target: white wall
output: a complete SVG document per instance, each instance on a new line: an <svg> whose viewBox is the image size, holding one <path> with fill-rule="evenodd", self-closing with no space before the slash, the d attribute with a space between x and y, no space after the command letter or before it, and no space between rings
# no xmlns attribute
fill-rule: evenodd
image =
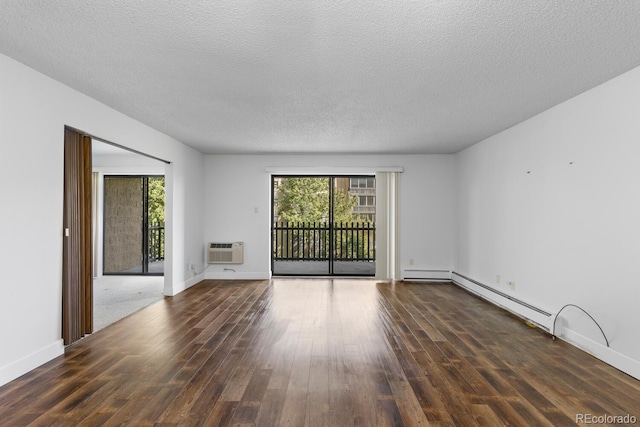
<svg viewBox="0 0 640 427"><path fill-rule="evenodd" d="M399 155L371 156L361 155L293 155L283 156L261 155L206 155L206 226L203 244L213 241L245 241L245 264L232 267L237 273L223 273L224 266L212 265L207 268L207 278L262 278L270 276L270 211L271 179L265 168L271 167L295 169L304 172L346 173L350 170L359 171L369 168L373 174L375 167L400 166L405 170L400 175L400 268L408 267L408 259L414 259L414 267L438 269L450 269L453 264L456 204L455 189L455 164L453 156Z"/></svg>
<svg viewBox="0 0 640 427"><path fill-rule="evenodd" d="M5 56L0 54L0 187L2 228L0 232L0 269L3 275L0 284L2 292L0 315L0 385L61 354L63 350L61 335L63 165L63 140L64 126L69 125L105 139L172 162L167 168L167 210L168 232L167 246L169 253L165 293L173 294L198 281L186 268L186 259L195 258L203 269L202 255L204 250L201 236L204 228L203 204L204 155L172 139Z"/></svg>
<svg viewBox="0 0 640 427"><path fill-rule="evenodd" d="M141 174L152 175L156 174L160 175L165 173L164 163L162 161L131 152L120 150L124 153L117 155L106 155L93 153L92 162L93 170L104 172L110 174ZM93 142L95 147L97 142Z"/></svg>
<svg viewBox="0 0 640 427"><path fill-rule="evenodd" d="M564 337L630 374L640 378L640 336L637 329L640 324L640 277L638 271L640 256L640 166L640 67L459 153L457 157L459 172L459 233L455 271L555 314L565 304L576 304L588 311L602 326L611 344L610 350L600 344L604 341L597 327L576 309L563 310L561 331ZM516 282L515 291L506 285L511 280ZM495 299L496 295L475 289Z"/></svg>

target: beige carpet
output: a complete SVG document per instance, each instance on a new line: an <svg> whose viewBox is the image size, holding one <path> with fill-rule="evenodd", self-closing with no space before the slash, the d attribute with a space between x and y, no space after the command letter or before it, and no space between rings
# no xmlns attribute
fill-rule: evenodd
<svg viewBox="0 0 640 427"><path fill-rule="evenodd" d="M94 292L94 332L99 330L141 309L162 299L163 295L164 276L104 276L100 278L94 278L93 288Z"/></svg>

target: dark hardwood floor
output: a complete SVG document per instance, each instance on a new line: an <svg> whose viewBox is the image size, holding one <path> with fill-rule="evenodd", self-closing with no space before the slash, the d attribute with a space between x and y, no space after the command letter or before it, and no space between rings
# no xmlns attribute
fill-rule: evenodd
<svg viewBox="0 0 640 427"><path fill-rule="evenodd" d="M271 281L203 282L176 296L158 302L68 347L65 355L0 388L0 426L152 425L165 426L227 425L296 426L406 425L465 426L481 425L560 426L576 424L578 414L640 417L640 382L567 344L556 340L451 284L376 283L372 280L280 279Z"/></svg>

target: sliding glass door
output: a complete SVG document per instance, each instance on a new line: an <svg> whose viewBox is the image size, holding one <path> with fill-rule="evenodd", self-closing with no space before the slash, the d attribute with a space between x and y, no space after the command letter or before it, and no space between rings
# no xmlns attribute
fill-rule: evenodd
<svg viewBox="0 0 640 427"><path fill-rule="evenodd" d="M375 176L272 176L272 271L274 275L312 275L371 276L375 275Z"/></svg>
<svg viewBox="0 0 640 427"><path fill-rule="evenodd" d="M375 276L375 233L376 229L375 216L375 177L371 176L358 177L333 177L333 206L331 228L333 243L333 254L331 262L331 271L333 275L352 276Z"/></svg>
<svg viewBox="0 0 640 427"><path fill-rule="evenodd" d="M164 176L104 176L104 227L103 274L108 275L162 275L164 271Z"/></svg>

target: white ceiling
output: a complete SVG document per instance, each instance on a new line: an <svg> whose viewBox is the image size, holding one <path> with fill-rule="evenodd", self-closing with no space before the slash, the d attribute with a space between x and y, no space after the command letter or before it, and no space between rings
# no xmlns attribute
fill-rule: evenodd
<svg viewBox="0 0 640 427"><path fill-rule="evenodd" d="M395 0L391 1L235 0L166 1L148 0L3 0L0 9L0 52L15 59L205 153L454 153L635 67L640 66L640 0Z"/></svg>

